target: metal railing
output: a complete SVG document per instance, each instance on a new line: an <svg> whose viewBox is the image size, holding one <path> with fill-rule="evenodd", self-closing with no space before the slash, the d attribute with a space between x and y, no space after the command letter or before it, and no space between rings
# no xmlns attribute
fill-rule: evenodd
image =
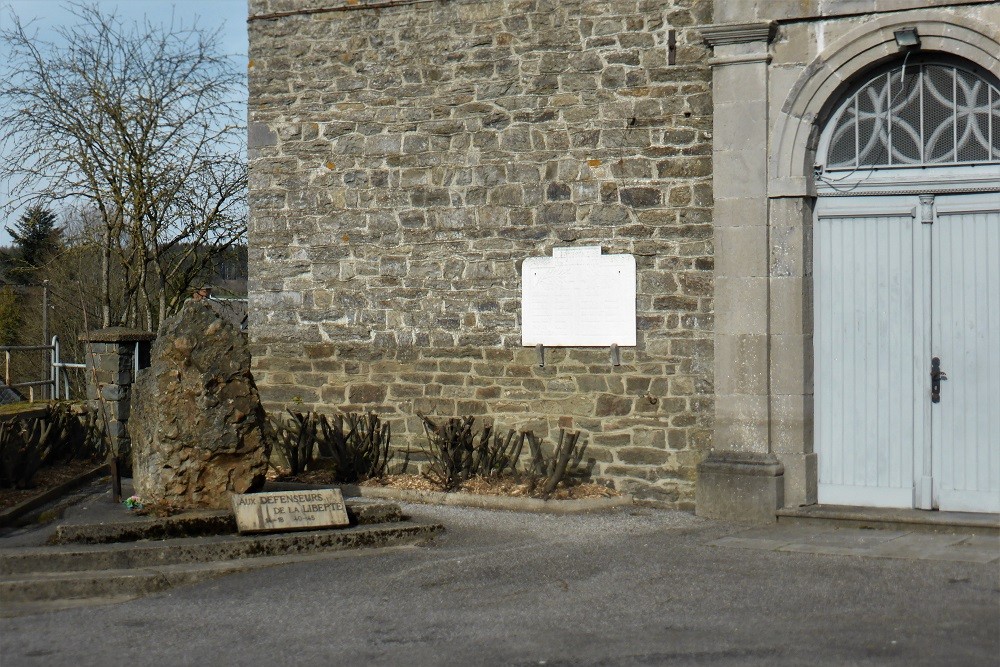
<svg viewBox="0 0 1000 667"><path fill-rule="evenodd" d="M248 316L249 302L248 297L219 297L209 294L206 298L211 301L217 302L229 311L228 315L231 322L239 327L240 331L246 332L248 328Z"/></svg>
<svg viewBox="0 0 1000 667"><path fill-rule="evenodd" d="M21 388L27 389L29 402L35 402L35 387L51 387L51 397L56 400L69 399L70 395L69 375L66 369L86 369L86 364L61 361L61 350L58 336L53 336L51 345L31 346L0 346L0 350L4 355L4 383L15 391ZM37 380L15 383L11 383L10 365L12 353L37 352L39 351L51 352L51 361L48 379ZM138 371L138 344L136 350L135 370Z"/></svg>
<svg viewBox="0 0 1000 667"><path fill-rule="evenodd" d="M68 400L70 398L69 379L66 369L86 369L87 365L84 363L61 362L60 345L58 336L53 336L52 341L53 355L51 369L51 382L54 388L54 399L59 401L60 397L59 375L61 370L64 387L64 395L61 397Z"/></svg>
<svg viewBox="0 0 1000 667"><path fill-rule="evenodd" d="M23 388L28 390L29 401L34 402L35 387L52 386L52 379L14 383L11 382L10 368L11 352L31 352L52 350L54 348L51 346L6 346L0 347L0 351L4 352L4 382L6 386L16 391Z"/></svg>

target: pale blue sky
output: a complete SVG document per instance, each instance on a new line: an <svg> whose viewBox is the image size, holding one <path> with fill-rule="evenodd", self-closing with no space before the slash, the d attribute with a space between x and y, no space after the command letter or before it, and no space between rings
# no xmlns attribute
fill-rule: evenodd
<svg viewBox="0 0 1000 667"><path fill-rule="evenodd" d="M106 10L115 9L120 17L127 21L140 20L145 17L154 23L168 25L173 21L188 27L195 21L199 27L210 30L221 27L222 51L231 54L243 67L247 58L247 0L96 0L96 4ZM64 0L0 0L0 26L8 25L12 11L26 24L31 19L44 38L55 37L51 28L71 24L76 20L67 8ZM0 215L0 246L9 245L11 240L4 228L12 224L16 216L8 221ZM5 183L0 183L0 200L6 202L7 188Z"/></svg>

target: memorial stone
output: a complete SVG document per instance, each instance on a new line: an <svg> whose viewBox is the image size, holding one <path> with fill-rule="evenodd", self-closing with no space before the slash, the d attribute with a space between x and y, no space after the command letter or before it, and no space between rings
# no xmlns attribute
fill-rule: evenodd
<svg viewBox="0 0 1000 667"><path fill-rule="evenodd" d="M178 507L229 508L229 494L258 490L264 482L269 452L266 419L250 369L250 356L244 336L203 302L188 301L178 315L165 320L151 351L151 367L140 372L133 390L132 418L128 424L132 439L134 481L137 494L147 503L160 503Z"/></svg>

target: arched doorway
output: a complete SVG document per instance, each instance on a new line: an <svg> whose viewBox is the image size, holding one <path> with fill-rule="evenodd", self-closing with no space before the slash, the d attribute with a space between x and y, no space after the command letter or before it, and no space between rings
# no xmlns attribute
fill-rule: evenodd
<svg viewBox="0 0 1000 667"><path fill-rule="evenodd" d="M1000 88L994 76L963 61L924 56L905 59L866 74L842 99L823 130L815 175L817 195L813 243L814 440L818 463L818 499L819 503L1000 512Z"/></svg>

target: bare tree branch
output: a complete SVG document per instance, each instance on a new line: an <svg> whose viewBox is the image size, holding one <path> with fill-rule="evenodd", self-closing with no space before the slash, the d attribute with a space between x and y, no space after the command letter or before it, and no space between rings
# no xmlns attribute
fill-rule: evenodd
<svg viewBox="0 0 1000 667"><path fill-rule="evenodd" d="M153 327L180 306L184 296L218 256L245 239L247 174L244 147L245 129L238 102L245 93L244 73L216 48L218 33L193 26L125 23L116 15L87 4L70 4L78 23L59 30L59 41L44 41L14 15L9 27L0 31L0 78L6 85L0 88L0 151L7 157L0 165L0 176L14 183L9 210L24 204L58 200L86 203L100 215L102 324Z"/></svg>

